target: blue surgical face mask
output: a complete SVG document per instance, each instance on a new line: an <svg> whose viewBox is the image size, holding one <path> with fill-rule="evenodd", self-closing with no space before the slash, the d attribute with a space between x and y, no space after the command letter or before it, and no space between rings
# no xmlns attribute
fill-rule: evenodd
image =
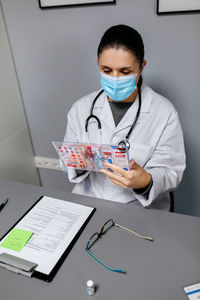
<svg viewBox="0 0 200 300"><path fill-rule="evenodd" d="M137 74L129 75L127 76L113 77L109 75L100 72L101 78L101 85L105 93L108 95L111 100L118 101L122 101L129 97L133 92L136 88L135 81L136 83Z"/></svg>

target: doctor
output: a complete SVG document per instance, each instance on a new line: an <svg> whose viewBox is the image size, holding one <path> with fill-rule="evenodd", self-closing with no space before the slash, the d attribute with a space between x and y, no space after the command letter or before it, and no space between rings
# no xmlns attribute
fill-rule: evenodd
<svg viewBox="0 0 200 300"><path fill-rule="evenodd" d="M63 170L68 173L68 179L76 184L72 192L75 193L124 203L166 210L170 209L169 191L176 189L180 182L185 168L185 155L183 135L177 112L173 105L167 99L153 91L150 87L143 83L141 75L146 63L144 59L144 47L142 39L139 33L131 27L124 25L118 25L110 28L105 32L100 42L97 53L97 58L101 79L101 90L91 93L75 102L68 114L68 121L66 133L64 140L74 142L86 142L118 145L120 142L125 143L130 147L129 151L131 162L131 171L126 171L114 165L107 165L111 170L101 170L101 172L85 172L69 168Z"/></svg>

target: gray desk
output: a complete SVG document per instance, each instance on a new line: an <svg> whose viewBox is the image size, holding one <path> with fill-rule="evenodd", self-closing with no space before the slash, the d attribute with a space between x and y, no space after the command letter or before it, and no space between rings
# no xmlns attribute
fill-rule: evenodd
<svg viewBox="0 0 200 300"><path fill-rule="evenodd" d="M200 219L195 217L173 214L160 211L144 209L139 207L74 195L58 191L12 182L0 181L0 202L8 197L10 200L6 207L0 212L0 235L2 236L42 194L83 204L98 208L51 283L44 282L38 279L25 277L0 268L0 300L7 300L56 300L77 300L81 299L116 300L126 299L145 300L178 300L187 299L181 287L200 281ZM98 241L94 249L96 255L113 267L121 267L127 269L127 274L114 273L106 269L90 257L84 250L89 237L95 232L100 230L101 225L109 218L142 234L153 236L155 241L151 242L143 240L117 228L113 228L105 234L103 238ZM90 278L98 285L97 293L92 297L86 294L86 283Z"/></svg>

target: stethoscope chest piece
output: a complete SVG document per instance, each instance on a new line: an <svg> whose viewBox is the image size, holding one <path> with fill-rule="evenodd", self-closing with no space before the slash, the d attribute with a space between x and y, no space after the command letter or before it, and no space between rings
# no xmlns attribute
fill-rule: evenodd
<svg viewBox="0 0 200 300"><path fill-rule="evenodd" d="M130 148L130 144L128 140L121 140L123 141L119 142L118 147L119 145L119 148L123 150L124 148L129 150Z"/></svg>

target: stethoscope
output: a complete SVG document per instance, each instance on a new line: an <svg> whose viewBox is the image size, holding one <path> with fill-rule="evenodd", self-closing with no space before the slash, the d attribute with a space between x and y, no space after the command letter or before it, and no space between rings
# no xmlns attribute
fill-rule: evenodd
<svg viewBox="0 0 200 300"><path fill-rule="evenodd" d="M134 128L139 117L140 112L141 108L141 91L139 87L138 89L139 103L137 113L133 123L124 140L120 141L118 144L119 148L125 148L130 149L130 145L129 140L131 134ZM96 102L100 96L103 92L103 88L96 96L93 101L90 110L90 114L86 120L85 123L85 130L88 136L88 124L91 119L95 119L97 122L98 126L98 130L100 130L100 134L102 129L101 123L99 119L96 115L93 114L93 110Z"/></svg>

